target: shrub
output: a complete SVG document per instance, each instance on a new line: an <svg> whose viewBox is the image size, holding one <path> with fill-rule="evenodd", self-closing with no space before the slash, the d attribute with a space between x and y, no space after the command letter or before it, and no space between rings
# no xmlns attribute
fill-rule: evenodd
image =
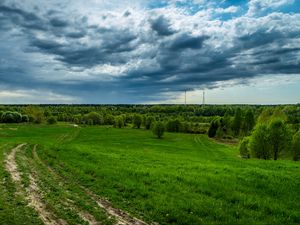
<svg viewBox="0 0 300 225"><path fill-rule="evenodd" d="M250 137L245 137L240 141L239 148L240 156L243 158L250 158L250 154L249 147Z"/></svg>
<svg viewBox="0 0 300 225"><path fill-rule="evenodd" d="M21 118L22 122L26 123L29 122L29 117L26 115L22 115L22 120Z"/></svg>
<svg viewBox="0 0 300 225"><path fill-rule="evenodd" d="M277 160L280 152L281 152L288 149L291 142L291 136L287 126L286 125L282 119L273 119L270 124L268 128L269 138L269 144L270 144L273 155L274 160Z"/></svg>
<svg viewBox="0 0 300 225"><path fill-rule="evenodd" d="M124 127L124 121L122 116L117 116L115 119L115 121L114 126L118 128L120 128Z"/></svg>
<svg viewBox="0 0 300 225"><path fill-rule="evenodd" d="M296 161L300 160L300 130L293 136L292 147L293 159Z"/></svg>
<svg viewBox="0 0 300 225"><path fill-rule="evenodd" d="M99 113L95 112L91 112L89 113L84 115L83 117L83 121L89 125L99 125L103 124L103 118Z"/></svg>
<svg viewBox="0 0 300 225"><path fill-rule="evenodd" d="M114 116L110 114L106 114L104 117L104 124L109 125L114 125L115 121L115 120Z"/></svg>
<svg viewBox="0 0 300 225"><path fill-rule="evenodd" d="M219 119L216 119L212 121L209 128L208 132L208 136L211 138L216 136L217 131L220 124L219 123Z"/></svg>
<svg viewBox="0 0 300 225"><path fill-rule="evenodd" d="M164 133L165 129L164 123L163 123L159 121L155 123L154 124L152 130L153 134L159 138L162 138Z"/></svg>
<svg viewBox="0 0 300 225"><path fill-rule="evenodd" d="M133 123L134 127L138 128L139 129L140 128L142 123L142 119L141 115L137 114L136 113L133 117Z"/></svg>
<svg viewBox="0 0 300 225"><path fill-rule="evenodd" d="M269 132L268 128L266 124L258 124L255 128L252 134L251 139L249 144L250 144L251 153L254 157L259 158L268 159L271 157L271 153L269 141L269 137L268 132Z"/></svg>
<svg viewBox="0 0 300 225"><path fill-rule="evenodd" d="M29 106L27 107L26 107L25 111L28 116L29 114L29 121L32 122L39 124L43 122L44 120L44 112L42 108L34 106Z"/></svg>
<svg viewBox="0 0 300 225"><path fill-rule="evenodd" d="M56 117L52 116L48 118L47 123L51 125L54 124L58 123L57 122L57 121Z"/></svg>
<svg viewBox="0 0 300 225"><path fill-rule="evenodd" d="M182 124L181 123L179 119L174 119L176 120L169 120L166 125L166 130L169 132L179 132L181 129Z"/></svg>
<svg viewBox="0 0 300 225"><path fill-rule="evenodd" d="M144 125L147 130L149 130L150 129L152 125L155 120L154 117L150 116L149 116L145 118L144 121Z"/></svg>
<svg viewBox="0 0 300 225"><path fill-rule="evenodd" d="M16 112L12 112L8 111L9 112L4 112L1 117L1 121L4 123L18 123L22 122L22 115L20 113Z"/></svg>

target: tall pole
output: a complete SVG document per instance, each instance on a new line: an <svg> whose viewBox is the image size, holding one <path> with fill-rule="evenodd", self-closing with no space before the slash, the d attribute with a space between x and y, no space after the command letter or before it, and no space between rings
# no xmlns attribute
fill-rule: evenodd
<svg viewBox="0 0 300 225"><path fill-rule="evenodd" d="M186 99L186 89L185 92L185 106L187 104Z"/></svg>
<svg viewBox="0 0 300 225"><path fill-rule="evenodd" d="M205 104L205 91L203 91L203 102L202 103L204 107Z"/></svg>

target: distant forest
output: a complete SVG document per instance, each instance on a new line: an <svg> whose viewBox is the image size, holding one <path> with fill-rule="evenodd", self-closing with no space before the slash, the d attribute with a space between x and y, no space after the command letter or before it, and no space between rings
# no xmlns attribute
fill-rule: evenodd
<svg viewBox="0 0 300 225"><path fill-rule="evenodd" d="M210 138L214 138L218 140L235 143L239 141L239 146L241 157L246 158L252 157L266 159L272 158L276 160L281 157L300 160L300 154L299 150L300 142L300 104L295 105L0 105L0 119L1 123L16 123L55 124L58 122L67 122L83 126L88 125L107 125L119 128L153 129L153 134L162 139L164 131L171 132L177 132L199 134L207 134Z"/></svg>

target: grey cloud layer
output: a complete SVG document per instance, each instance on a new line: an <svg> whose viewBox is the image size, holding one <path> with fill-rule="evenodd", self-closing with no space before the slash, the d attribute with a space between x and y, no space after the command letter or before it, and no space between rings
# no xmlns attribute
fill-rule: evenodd
<svg viewBox="0 0 300 225"><path fill-rule="evenodd" d="M245 79L266 74L300 74L300 14L271 13L262 17L252 17L247 15L224 22L211 19L203 11L193 15L188 15L174 8L170 8L155 10L134 10L101 12L90 15L83 15L58 8L52 9L46 12L40 12L39 9L27 10L19 5L0 3L0 32L2 36L0 46L0 78L2 85L12 88L43 88L57 93L83 97L88 102L102 102L94 96L104 96L107 100L123 102L127 98L134 102L142 102L150 100L159 100L163 93L193 89L201 87L214 87L216 82L238 79ZM14 44L19 47L6 47Z"/></svg>

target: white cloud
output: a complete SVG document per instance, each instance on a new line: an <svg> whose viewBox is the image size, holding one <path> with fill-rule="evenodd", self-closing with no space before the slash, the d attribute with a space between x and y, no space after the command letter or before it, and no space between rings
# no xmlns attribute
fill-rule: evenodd
<svg viewBox="0 0 300 225"><path fill-rule="evenodd" d="M236 13L238 11L238 7L234 6L229 6L231 7L223 8L216 8L214 11L217 13Z"/></svg>
<svg viewBox="0 0 300 225"><path fill-rule="evenodd" d="M292 4L294 3L294 0L250 0L248 4L249 9L247 14L251 16L258 14L261 12L265 11L267 9L275 9L281 7L285 5Z"/></svg>

